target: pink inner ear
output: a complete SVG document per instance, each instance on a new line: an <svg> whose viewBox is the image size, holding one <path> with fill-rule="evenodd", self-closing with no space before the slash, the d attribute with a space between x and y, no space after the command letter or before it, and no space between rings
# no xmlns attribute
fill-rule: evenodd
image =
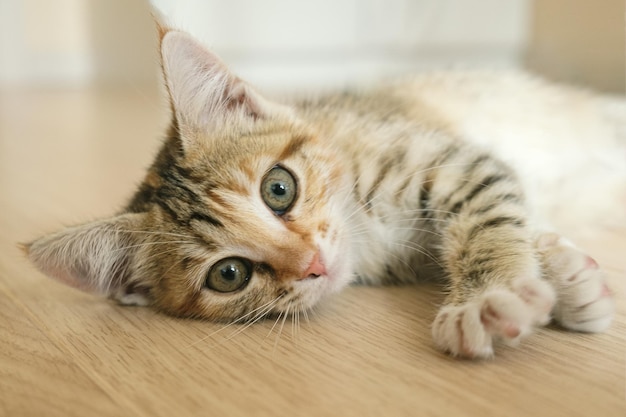
<svg viewBox="0 0 626 417"><path fill-rule="evenodd" d="M34 261L43 273L64 284L89 293L100 293L99 288L92 283L88 278L80 278L62 269L55 266L49 266L46 268L35 261Z"/></svg>
<svg viewBox="0 0 626 417"><path fill-rule="evenodd" d="M230 72L227 66L215 55L185 33L172 31L165 34L161 46L164 74L174 109L180 122L191 127L218 129L238 119L244 124L248 121L253 121L268 115L280 107L270 103L257 93L242 80Z"/></svg>
<svg viewBox="0 0 626 417"><path fill-rule="evenodd" d="M226 97L228 109L234 111L240 108L245 108L247 115L255 120L257 120L260 116L261 110L258 104L247 90L244 82L235 76L231 89L227 89L224 93L229 95Z"/></svg>
<svg viewBox="0 0 626 417"><path fill-rule="evenodd" d="M66 228L57 232L44 236L23 247L29 259L41 272L62 283L89 293L100 294L116 291L123 285L130 274L131 252L125 249L133 246L135 237L130 231L135 230L135 226L143 219L143 214L134 214L130 213Z"/></svg>

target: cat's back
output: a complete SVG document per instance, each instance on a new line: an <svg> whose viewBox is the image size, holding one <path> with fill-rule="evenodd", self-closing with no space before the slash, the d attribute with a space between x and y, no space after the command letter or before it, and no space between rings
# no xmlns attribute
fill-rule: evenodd
<svg viewBox="0 0 626 417"><path fill-rule="evenodd" d="M323 95L298 102L298 107L315 120L341 121L342 119L388 123L403 121L450 129L463 138L477 142L491 143L495 140L506 140L505 131L514 126L523 128L520 132L528 141L539 136L537 130L549 130L553 142L563 139L569 144L594 136L594 142L612 145L618 141L626 142L626 98L622 96L609 96L595 93L584 89L549 82L543 79L521 71L502 71L475 70L471 71L433 71L374 86L366 89L356 89Z"/></svg>
<svg viewBox="0 0 626 417"><path fill-rule="evenodd" d="M558 141L571 145L573 141L578 142L594 135L594 143L614 144L617 140L626 141L626 99L622 96L610 97L584 89L550 82L536 76L518 71L444 71L421 74L389 85L388 93L403 100L409 105L427 106L454 127L455 131L467 139L487 143L508 138L505 132L515 125L527 141L539 137L540 131L549 132L553 142Z"/></svg>
<svg viewBox="0 0 626 417"><path fill-rule="evenodd" d="M583 196L592 191L596 195L626 196L626 101L623 96L611 97L580 89L548 82L532 75L515 71L440 71L422 74L369 89L327 95L299 103L301 111L328 135L343 143L352 143L351 150L358 149L354 144L369 149L373 153L402 137L420 141L426 146L429 137L435 132L488 149L517 169L541 212L550 212L565 206L581 207L581 210L570 210L573 219L606 214L606 206L599 200L590 201Z"/></svg>
<svg viewBox="0 0 626 417"><path fill-rule="evenodd" d="M516 168L525 184L533 203L541 214L566 213L563 222L573 223L579 221L601 219L607 217L619 221L624 218L623 206L626 202L626 99L622 96L607 96L583 89L558 84L521 72L489 71L451 72L425 74L397 84L391 88L391 94L404 99L410 106L413 99L422 107L427 106L447 123L454 133L463 139L488 149Z"/></svg>

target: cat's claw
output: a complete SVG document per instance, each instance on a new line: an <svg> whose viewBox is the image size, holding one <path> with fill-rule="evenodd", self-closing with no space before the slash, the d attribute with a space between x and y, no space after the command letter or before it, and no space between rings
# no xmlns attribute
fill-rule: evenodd
<svg viewBox="0 0 626 417"><path fill-rule="evenodd" d="M455 356L471 358L487 358L493 356L493 341L501 340L508 344L514 344L531 332L534 326L547 323L555 300L554 292L548 284L536 278L516 280L511 289L495 288L487 291L475 299L464 304L443 306L434 322L432 331L434 340L438 348Z"/></svg>

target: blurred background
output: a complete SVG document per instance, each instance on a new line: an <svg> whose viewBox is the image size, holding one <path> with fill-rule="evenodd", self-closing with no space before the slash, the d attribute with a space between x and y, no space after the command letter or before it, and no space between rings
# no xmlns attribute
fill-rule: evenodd
<svg viewBox="0 0 626 417"><path fill-rule="evenodd" d="M153 4L176 26L189 31L222 56L237 73L262 88L279 90L308 89L359 82L420 70L454 66L528 68L554 80L570 82L613 93L623 93L625 88L624 0L319 0L306 2L283 0L153 0ZM61 86L112 85L148 88L159 84L155 32L148 0L0 0L0 89L18 86Z"/></svg>

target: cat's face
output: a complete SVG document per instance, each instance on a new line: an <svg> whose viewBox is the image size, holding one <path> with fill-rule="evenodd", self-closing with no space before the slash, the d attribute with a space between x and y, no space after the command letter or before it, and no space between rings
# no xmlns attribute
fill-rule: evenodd
<svg viewBox="0 0 626 417"><path fill-rule="evenodd" d="M174 113L172 133L125 213L112 218L67 229L34 242L28 247L30 259L46 273L68 284L93 292L105 292L123 301L150 304L173 314L218 319L251 319L273 312L296 312L313 306L321 297L346 285L352 279L347 225L343 221L346 188L341 164L331 150L322 146L318 133L300 122L290 109L268 102L228 71L218 59L186 35L178 32L169 32L163 36L161 48L165 77Z"/></svg>
<svg viewBox="0 0 626 417"><path fill-rule="evenodd" d="M217 318L238 318L250 312L250 319L257 315L251 311L295 311L311 307L325 294L344 286L350 277L349 250L341 214L341 172L332 154L322 148L314 135L275 120L268 123L259 123L259 128L243 136L217 137L202 131L187 133L195 136L182 139L191 144L172 164L155 169L157 187L166 188L173 182L182 181L185 191L173 190L168 199L152 205L148 228L157 233L150 235L142 257L152 260L152 275L160 278L152 290L153 299L159 308L178 314ZM190 173L186 180L180 172ZM160 241L170 241L165 246Z"/></svg>

